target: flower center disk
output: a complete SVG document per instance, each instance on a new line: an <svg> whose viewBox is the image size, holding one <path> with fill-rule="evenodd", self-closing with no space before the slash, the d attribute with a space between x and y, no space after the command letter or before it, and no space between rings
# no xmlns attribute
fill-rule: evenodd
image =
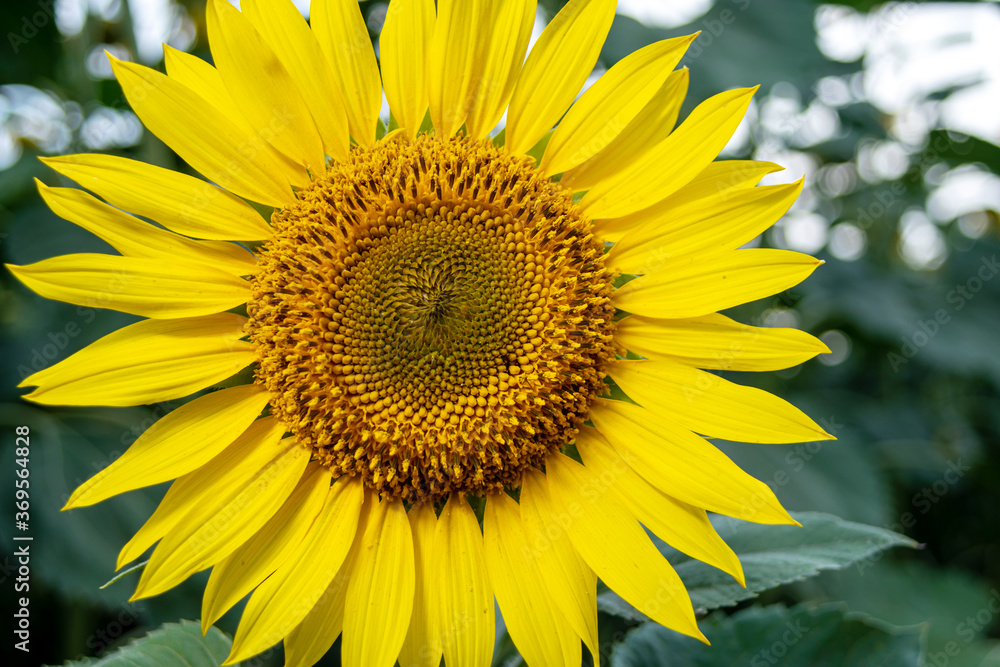
<svg viewBox="0 0 1000 667"><path fill-rule="evenodd" d="M610 271L604 268L602 248L567 190L536 172L530 159L508 154L487 141L420 135L414 142L388 140L370 149L355 149L349 162L333 165L290 207L273 215L275 236L261 248L260 271L252 280L248 332L258 351L257 381L273 393L272 412L335 474L360 475L364 483L387 497L416 502L441 499L451 492L480 494L519 484L524 469L541 466L546 455L572 442L593 398L604 390L605 365L614 357Z"/></svg>

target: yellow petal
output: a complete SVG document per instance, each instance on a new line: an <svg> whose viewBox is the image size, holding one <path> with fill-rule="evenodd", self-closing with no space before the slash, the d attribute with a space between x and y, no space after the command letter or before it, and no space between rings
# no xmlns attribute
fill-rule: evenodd
<svg viewBox="0 0 1000 667"><path fill-rule="evenodd" d="M337 575L301 623L284 638L285 654L285 667L310 667L320 660L329 650L342 631L344 616L347 585L350 575L346 571L352 563L352 557L348 556Z"/></svg>
<svg viewBox="0 0 1000 667"><path fill-rule="evenodd" d="M362 536L360 556L348 584L345 607L342 653L344 663L348 665L362 665L374 667L390 667L395 664L407 632L413 606L415 582L415 563L411 530L402 501L382 501L373 496L370 501L372 509Z"/></svg>
<svg viewBox="0 0 1000 667"><path fill-rule="evenodd" d="M597 400L589 415L599 432L612 444L623 460L656 488L683 502L725 515L759 523L778 524L792 524L796 523L782 507L768 486L747 474L720 451L702 438L645 408L621 401Z"/></svg>
<svg viewBox="0 0 1000 667"><path fill-rule="evenodd" d="M585 195L582 204L588 215L593 218L618 217L646 208L675 192L689 182L713 160L727 143L742 119L757 87L730 91L716 95L695 108L681 126L662 141L615 174L596 184Z"/></svg>
<svg viewBox="0 0 1000 667"><path fill-rule="evenodd" d="M726 200L741 190L755 186L765 175L784 169L775 163L743 160L713 161L691 181L678 191L650 207L625 216L595 221L595 230L603 240L616 242L628 231L654 221L666 222L675 216L686 216L707 206L714 206L721 200Z"/></svg>
<svg viewBox="0 0 1000 667"><path fill-rule="evenodd" d="M606 261L608 266L628 274L650 274L675 258L696 253L722 252L735 250L752 240L774 224L790 207L801 191L803 179L794 183L744 189L705 205L699 210L690 210L652 221L628 233L609 251Z"/></svg>
<svg viewBox="0 0 1000 667"><path fill-rule="evenodd" d="M317 603L337 574L354 541L364 498L363 488L359 480L344 475L329 489L323 508L303 541L288 560L259 585L247 604L233 641L233 647L225 664L235 663L257 654L285 638Z"/></svg>
<svg viewBox="0 0 1000 667"><path fill-rule="evenodd" d="M737 441L763 443L789 443L833 439L821 427L791 404L763 390L732 383L716 375L668 360L646 361L622 361L614 362L609 370L610 375L626 394L638 403L676 422L685 428L708 437Z"/></svg>
<svg viewBox="0 0 1000 667"><path fill-rule="evenodd" d="M775 294L796 285L810 275L822 262L804 254L789 251L769 249L745 249L704 257L695 255L676 259L654 272L631 281L615 292L613 297L617 307L630 313L657 318L683 318L700 316Z"/></svg>
<svg viewBox="0 0 1000 667"><path fill-rule="evenodd" d="M506 146L512 153L519 154L526 153L555 125L574 99L594 67L615 15L616 0L570 0L556 15L542 33L530 52L518 79L510 104L506 129Z"/></svg>
<svg viewBox="0 0 1000 667"><path fill-rule="evenodd" d="M121 493L171 480L195 470L206 463L230 444L253 423L268 402L269 395L260 385L242 385L204 395L168 413L143 433L121 457L75 490L63 510L92 505Z"/></svg>
<svg viewBox="0 0 1000 667"><path fill-rule="evenodd" d="M619 493L596 472L559 453L546 459L546 472L553 509L563 508L565 530L574 546L588 564L607 585L637 609L664 626L707 642L698 628L691 603L683 583L669 563L655 547L625 504Z"/></svg>
<svg viewBox="0 0 1000 667"><path fill-rule="evenodd" d="M719 370L748 371L773 371L795 366L830 350L818 339L798 329L756 327L739 323L723 315L715 313L694 318L678 320L656 320L633 315L618 321L614 337L630 350L650 359L672 359L695 367Z"/></svg>
<svg viewBox="0 0 1000 667"><path fill-rule="evenodd" d="M304 100L320 134L326 153L339 160L347 159L349 152L349 132L346 111L338 91L330 84L335 78L315 36L295 5L287 0L242 0L241 9L257 31L279 59Z"/></svg>
<svg viewBox="0 0 1000 667"><path fill-rule="evenodd" d="M102 202L84 191L74 188L49 188L36 179L40 194L53 212L101 238L125 256L181 260L206 264L238 276L249 275L257 270L256 258L249 252L237 244L218 241L197 241L183 237L140 220Z"/></svg>
<svg viewBox="0 0 1000 667"><path fill-rule="evenodd" d="M302 622L285 637L286 667L307 667L318 661L329 649L338 636L342 635L346 606L347 591L352 577L357 571L364 547L363 536L373 509L373 502L367 497L362 507L356 532L349 551L336 575L316 604Z"/></svg>
<svg viewBox="0 0 1000 667"><path fill-rule="evenodd" d="M344 101L351 135L363 148L374 144L377 121L382 103L382 86L378 67L368 30L356 0L313 0L311 7L311 25L330 66L334 82Z"/></svg>
<svg viewBox="0 0 1000 667"><path fill-rule="evenodd" d="M59 256L24 266L7 265L11 272L29 288L44 297L91 308L107 308L151 318L180 318L219 313L245 303L250 295L248 283L232 274L201 264L172 260L125 257L99 254L76 254Z"/></svg>
<svg viewBox="0 0 1000 667"><path fill-rule="evenodd" d="M687 68L671 72L648 103L632 120L627 126L613 137L604 148L579 165L565 172L560 182L575 191L588 190L600 183L613 178L654 149L669 136L673 130L689 84L689 74Z"/></svg>
<svg viewBox="0 0 1000 667"><path fill-rule="evenodd" d="M437 524L435 536L435 557L439 564L440 572L438 596L439 632L446 664L488 667L491 663L494 645L495 627L493 593L483 567L483 540L477 517L463 495L453 494L444 508Z"/></svg>
<svg viewBox="0 0 1000 667"><path fill-rule="evenodd" d="M714 566L732 575L742 585L746 585L741 565L737 556L718 535L708 518L706 511L674 499L650 484L631 468L605 439L594 428L583 426L574 441L584 464L591 470L599 471L603 479L613 480L614 487L621 495L627 507L640 522L671 546L692 557Z"/></svg>
<svg viewBox="0 0 1000 667"><path fill-rule="evenodd" d="M181 398L229 377L255 361L252 344L240 340L246 319L234 314L224 313L205 317L176 320L145 320L123 328L104 337L66 359L23 380L20 386L38 386L24 398L47 405L88 405L129 406L153 403Z"/></svg>
<svg viewBox="0 0 1000 667"><path fill-rule="evenodd" d="M408 139L414 139L427 112L429 96L427 76L428 56L434 32L436 13L434 0L392 0L388 9L379 40L382 78L386 97L393 114Z"/></svg>
<svg viewBox="0 0 1000 667"><path fill-rule="evenodd" d="M597 667L600 662L596 599L596 587L597 577L575 549L565 532L558 527L557 514L552 513L545 475L537 470L531 470L525 475L521 489L520 500L521 517L528 542L533 548L533 555L541 571L545 573L544 580L549 594L556 603L567 621L588 647Z"/></svg>
<svg viewBox="0 0 1000 667"><path fill-rule="evenodd" d="M281 507L258 532L231 554L214 566L204 592L201 620L203 634L221 616L249 593L296 552L322 508L330 487L331 477L327 467L312 462L296 488Z"/></svg>
<svg viewBox="0 0 1000 667"><path fill-rule="evenodd" d="M194 55L173 48L164 44L164 59L169 78L187 87L206 104L212 107L226 118L241 135L254 138L257 144L240 147L244 154L252 157L253 151L266 151L273 156L275 165L282 171L274 177L302 188L308 185L308 175L301 163L277 149L269 139L275 139L275 132L269 127L255 128L244 111L245 105L238 104L230 93L222 76L216 68ZM276 115L275 123L281 122Z"/></svg>
<svg viewBox="0 0 1000 667"><path fill-rule="evenodd" d="M336 575L315 605L299 625L285 637L286 667L309 667L319 660L329 649L338 636L342 635L346 605L346 595L352 577L357 571L364 547L363 535L373 508L373 502L368 498L363 504L356 533L348 553Z"/></svg>
<svg viewBox="0 0 1000 667"><path fill-rule="evenodd" d="M425 502L412 508L408 514L413 537L415 561L415 590L413 611L407 635L400 652L399 661L401 667L439 667L443 652L438 620L440 590L439 581L440 575L439 556L435 539L437 519L433 502Z"/></svg>
<svg viewBox="0 0 1000 667"><path fill-rule="evenodd" d="M537 0L506 0L502 2L494 1L486 20L489 29L485 53L476 71L478 76L474 84L467 121L468 136L478 139L486 137L497 125L511 97L527 48L536 16Z"/></svg>
<svg viewBox="0 0 1000 667"><path fill-rule="evenodd" d="M297 86L277 55L254 28L247 17L225 0L209 0L206 12L207 29L213 59L229 94L251 126L281 152L313 173L323 173L325 166L323 143L311 114Z"/></svg>
<svg viewBox="0 0 1000 667"><path fill-rule="evenodd" d="M140 65L112 59L112 68L133 110L151 132L162 140L196 170L236 195L270 206L280 207L295 199L283 163L285 159L257 134L247 134L243 124L236 123L209 104L193 90L167 76Z"/></svg>
<svg viewBox="0 0 1000 667"><path fill-rule="evenodd" d="M189 88L214 108L224 114L231 123L238 126L249 135L256 133L234 100L217 68L199 57L164 44L164 62L166 71L169 77Z"/></svg>
<svg viewBox="0 0 1000 667"><path fill-rule="evenodd" d="M576 101L561 121L547 147L541 163L541 170L548 176L564 172L582 163L599 152L624 130L628 125L646 106L662 86L696 35L690 35L654 43L636 51L619 61Z"/></svg>
<svg viewBox="0 0 1000 667"><path fill-rule="evenodd" d="M478 74L487 56L487 46L491 27L488 22L491 3L487 0L438 0L438 15L428 57L428 83L430 115L436 132L445 137L449 137L459 130L466 121L477 87Z"/></svg>
<svg viewBox="0 0 1000 667"><path fill-rule="evenodd" d="M578 667L581 663L582 650L579 638L549 594L544 581L550 573L541 569L522 523L519 505L501 491L487 497L483 524L485 565L509 634L527 664L531 667Z"/></svg>
<svg viewBox="0 0 1000 667"><path fill-rule="evenodd" d="M79 154L40 159L48 166L98 195L114 206L151 219L176 232L197 238L220 240L260 240L271 237L271 229L262 216L243 200L210 183L187 175L134 160L109 155Z"/></svg>
<svg viewBox="0 0 1000 667"><path fill-rule="evenodd" d="M507 119L505 145L513 153L527 153L547 135L571 103L593 69L614 16L616 2L612 0L570 0L544 30L529 54L513 92ZM537 93L542 90L546 91L545 96Z"/></svg>
<svg viewBox="0 0 1000 667"><path fill-rule="evenodd" d="M258 462L259 468L248 472L239 485L216 494L207 502L192 508L181 523L161 540L143 571L132 600L157 595L179 584L193 574L213 565L229 555L253 536L277 511L292 493L302 476L312 451L297 444L294 438L287 438L279 444L276 440L264 445L267 451Z"/></svg>
<svg viewBox="0 0 1000 667"><path fill-rule="evenodd" d="M765 175L784 170L780 165L770 162L751 160L718 160L711 163L679 191L664 199L662 203L672 209L686 211L688 206L700 206L704 200L731 196L738 190L756 186Z"/></svg>
<svg viewBox="0 0 1000 667"><path fill-rule="evenodd" d="M198 469L177 479L171 486L153 514L119 553L117 569L137 558L153 544L178 527L189 514L201 506L212 503L215 498L240 489L246 479L273 455L273 451L284 432L284 426L271 416L255 421L239 438Z"/></svg>

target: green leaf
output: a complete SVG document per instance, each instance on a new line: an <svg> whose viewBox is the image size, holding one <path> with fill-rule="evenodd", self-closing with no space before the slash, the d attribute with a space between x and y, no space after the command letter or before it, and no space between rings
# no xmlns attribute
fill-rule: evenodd
<svg viewBox="0 0 1000 667"><path fill-rule="evenodd" d="M504 127L493 137L492 141L496 147L503 147L505 144L505 140L506 128Z"/></svg>
<svg viewBox="0 0 1000 667"><path fill-rule="evenodd" d="M394 115L390 112L388 125L385 132L390 133L401 127L398 121Z"/></svg>
<svg viewBox="0 0 1000 667"><path fill-rule="evenodd" d="M843 601L851 610L871 615L895 625L927 624L928 664L952 667L983 667L1000 664L1000 652L995 652L996 642L985 641L985 636L995 622L1000 606L1000 591L991 588L990 584L966 571L955 568L932 567L920 562L881 562L865 569L863 577L854 576L848 571L827 573L808 582L811 598L823 597ZM987 661L987 654L992 652L993 656Z"/></svg>
<svg viewBox="0 0 1000 667"><path fill-rule="evenodd" d="M944 159L952 168L972 163L981 163L986 165L995 173L1000 172L1000 147L993 143L974 137L961 135L944 130L932 130L929 135L927 146L919 159L926 161L937 159Z"/></svg>
<svg viewBox="0 0 1000 667"><path fill-rule="evenodd" d="M544 154L546 148L554 133L554 130L551 130L543 136L541 140L527 152L527 155L535 160L539 165Z"/></svg>
<svg viewBox="0 0 1000 667"><path fill-rule="evenodd" d="M865 616L845 613L842 605L828 605L812 608L802 605L789 609L781 605L767 607L751 607L729 617L718 612L699 624L712 645L709 646L653 623L646 624L631 632L612 654L611 667L728 667L735 664L756 667L787 665L874 667L915 667L922 664L923 642L921 626L899 628L887 625Z"/></svg>
<svg viewBox="0 0 1000 667"><path fill-rule="evenodd" d="M851 426L838 420L836 415L851 414L854 420L854 408L849 412L839 412L826 400L810 400L809 396L791 396L785 395L790 401L805 412L819 418L822 426L837 435L837 441L823 441L771 447L717 441L717 446L750 475L765 482L773 489L786 509L819 511L862 523L883 526L894 518L891 489L881 470L877 451L872 448L871 439Z"/></svg>
<svg viewBox="0 0 1000 667"><path fill-rule="evenodd" d="M191 621L182 621L178 623L168 623L144 637L118 649L99 659L87 658L83 660L64 663L64 667L133 667L138 664L147 667L218 667L227 657L231 648L231 639L213 626L206 635L202 636L199 623Z"/></svg>
<svg viewBox="0 0 1000 667"><path fill-rule="evenodd" d="M907 537L879 528L846 521L830 515L818 513L798 513L793 515L802 527L758 525L724 518L715 522L717 530L741 559L747 584L745 589L724 572L689 557L654 539L686 585L695 609L702 612L735 604L777 586L811 577L822 571L843 568L853 564L862 569L878 561L885 550L895 546L917 547L917 542ZM639 621L649 620L611 590L598 595L598 608L604 612Z"/></svg>

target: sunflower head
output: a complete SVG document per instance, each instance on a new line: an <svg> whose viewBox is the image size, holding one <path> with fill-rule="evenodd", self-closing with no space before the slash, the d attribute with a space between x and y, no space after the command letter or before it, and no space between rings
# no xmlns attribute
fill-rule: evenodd
<svg viewBox="0 0 1000 667"><path fill-rule="evenodd" d="M385 499L442 500L453 492L481 495L517 486L525 469L542 467L546 456L571 443L594 397L603 391L606 366L614 358L611 274L604 266L604 249L569 192L538 173L531 158L511 155L489 141L428 134L408 142L399 135L332 167L291 205L273 215L274 235L260 250L260 271L252 278L247 332L258 351L257 381L273 394L272 410L334 475L358 476Z"/></svg>
<svg viewBox="0 0 1000 667"><path fill-rule="evenodd" d="M250 593L228 662L243 660L283 640L288 665L311 666L341 634L345 666L489 665L494 643L494 599L516 646L531 667L581 664L582 644L598 659L597 577L646 615L685 634L703 639L683 584L645 532L744 581L739 560L711 526L707 511L763 523L793 523L768 486L744 473L705 438L783 443L831 437L806 416L774 395L727 381L712 371L769 371L798 364L827 349L805 332L742 325L716 312L777 293L802 281L819 264L811 256L745 247L790 208L803 184L757 186L777 165L752 161L714 161L740 122L755 89L723 91L676 124L689 73L674 70L694 36L658 41L619 61L578 98L615 16L615 0L569 0L526 54L536 11L536 0L391 0L376 57L355 0L314 0L309 24L288 0L209 0L207 23L214 65L167 47L165 74L133 63L112 62L123 91L143 123L207 180L120 157L76 154L46 162L92 192L39 185L53 211L105 239L121 254L66 255L10 270L42 296L144 317L24 381L29 400L52 405L137 405L196 396L149 428L122 457L72 493L66 509L89 505L130 490L174 480L160 506L119 555L119 568L155 545L134 597L160 594L198 571L212 568L201 616L205 628ZM383 93L390 104L392 132L379 132Z"/></svg>

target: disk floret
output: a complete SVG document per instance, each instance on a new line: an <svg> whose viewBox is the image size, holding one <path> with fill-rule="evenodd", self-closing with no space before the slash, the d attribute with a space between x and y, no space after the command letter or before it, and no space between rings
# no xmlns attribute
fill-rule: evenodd
<svg viewBox="0 0 1000 667"><path fill-rule="evenodd" d="M370 149L355 149L349 162L333 165L294 204L274 214L275 237L261 249L260 270L252 281L248 332L259 353L256 380L273 393L272 410L333 474L357 475L386 497L416 502L457 492L481 494L518 483L526 467L540 467L546 455L572 441L593 398L603 391L606 364L613 359L611 277L603 262L603 249L568 192L536 171L530 158L511 155L487 141L421 135L413 142L387 140Z"/></svg>

